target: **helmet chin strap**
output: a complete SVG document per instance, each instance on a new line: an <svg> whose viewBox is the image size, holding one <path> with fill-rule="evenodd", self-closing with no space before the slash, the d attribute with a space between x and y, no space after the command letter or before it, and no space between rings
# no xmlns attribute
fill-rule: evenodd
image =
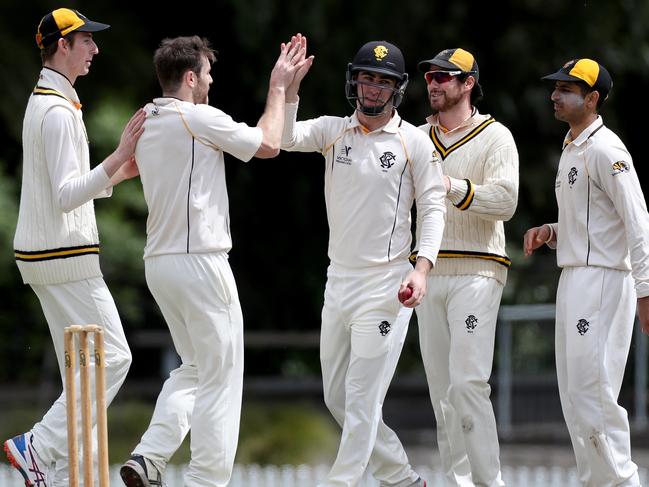
<svg viewBox="0 0 649 487"><path fill-rule="evenodd" d="M385 103L377 105L366 105L363 101L367 98L359 95L359 84L352 73L350 64L346 75L345 94L348 102L353 109L368 117L378 117L387 113L390 113L399 106L401 100L406 87L408 83L408 78L407 74L403 74L403 79L394 87L374 85L382 90L387 90L390 94L388 99ZM382 92L375 98L381 99ZM372 83L362 83L366 85Z"/></svg>
<svg viewBox="0 0 649 487"><path fill-rule="evenodd" d="M369 106L365 106L359 98L358 101L357 110L367 116L373 117L377 117L386 113L390 112L395 108L391 105L392 97L385 104L381 105ZM390 104L390 109L386 111L386 107Z"/></svg>

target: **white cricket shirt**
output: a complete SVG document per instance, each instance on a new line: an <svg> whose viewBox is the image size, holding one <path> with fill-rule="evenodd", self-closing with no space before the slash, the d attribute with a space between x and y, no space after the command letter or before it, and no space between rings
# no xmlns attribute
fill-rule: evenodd
<svg viewBox="0 0 649 487"><path fill-rule="evenodd" d="M649 295L649 217L646 204L630 154L619 137L604 125L599 115L596 120L574 140L570 140L570 133L566 136L555 183L555 191L559 212L557 234L557 258L559 267L598 266L622 270L631 270L636 283L636 291L639 298Z"/></svg>
<svg viewBox="0 0 649 487"><path fill-rule="evenodd" d="M445 193L439 163L433 161L433 145L423 132L402 119L396 112L389 122L381 128L369 133L360 123L355 113L349 118L326 116L296 123L297 104L287 103L285 125L282 148L289 151L321 152L325 159L325 199L330 233L328 255L332 263L351 268L358 268L380 265L409 258L411 244L411 227L410 212L414 200L422 220L421 238L419 255L435 263L444 227L445 204L444 199Z"/></svg>
<svg viewBox="0 0 649 487"><path fill-rule="evenodd" d="M229 204L225 178L224 151L245 162L252 158L261 145L263 134L261 129L233 121L231 117L220 110L205 104L195 104L168 97L155 99L145 106L146 115L145 130L136 147L136 157L149 214L147 221L147 241L143 258L164 254L198 253L228 251L232 246L229 225Z"/></svg>

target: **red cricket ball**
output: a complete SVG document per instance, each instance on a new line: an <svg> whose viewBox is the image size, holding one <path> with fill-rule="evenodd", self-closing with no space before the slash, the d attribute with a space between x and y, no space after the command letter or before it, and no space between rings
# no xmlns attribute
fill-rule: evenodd
<svg viewBox="0 0 649 487"><path fill-rule="evenodd" d="M412 288L408 287L398 293L398 297L400 302L403 303L411 297L413 292Z"/></svg>

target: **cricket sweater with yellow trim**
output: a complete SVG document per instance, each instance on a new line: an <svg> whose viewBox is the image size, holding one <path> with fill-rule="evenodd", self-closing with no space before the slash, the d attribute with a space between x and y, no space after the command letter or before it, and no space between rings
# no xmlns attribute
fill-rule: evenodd
<svg viewBox="0 0 649 487"><path fill-rule="evenodd" d="M54 284L102 276L99 261L99 240L92 198L109 195L110 179L101 165L90 171L88 143L77 94L67 78L54 70L43 68L37 85L28 103L23 124L23 173L19 213L14 241L15 257L24 282L31 284Z"/></svg>
<svg viewBox="0 0 649 487"><path fill-rule="evenodd" d="M472 116L457 128L446 132L440 125L436 116L429 117L426 124L418 127L428 134L435 146L444 174L449 177L451 187L446 198L447 213L444 234L436 265L430 274L443 275L480 275L496 279L504 285L511 262L506 254L504 224L514 214L517 204L519 174L518 169L518 154L514 140L509 130L489 115L481 115L475 108Z"/></svg>

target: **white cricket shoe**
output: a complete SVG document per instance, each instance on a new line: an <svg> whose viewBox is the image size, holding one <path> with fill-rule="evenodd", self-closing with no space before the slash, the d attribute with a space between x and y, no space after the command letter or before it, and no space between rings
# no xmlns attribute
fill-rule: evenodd
<svg viewBox="0 0 649 487"><path fill-rule="evenodd" d="M17 436L4 442L4 450L11 465L17 469L24 478L26 487L48 487L47 478L47 469L38 455L33 446L33 434L29 432Z"/></svg>

